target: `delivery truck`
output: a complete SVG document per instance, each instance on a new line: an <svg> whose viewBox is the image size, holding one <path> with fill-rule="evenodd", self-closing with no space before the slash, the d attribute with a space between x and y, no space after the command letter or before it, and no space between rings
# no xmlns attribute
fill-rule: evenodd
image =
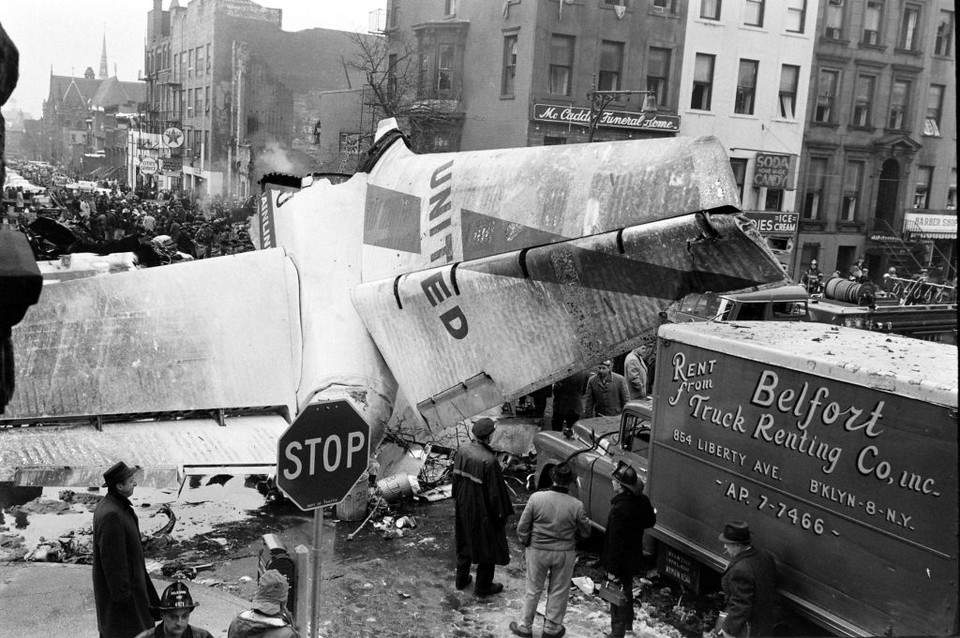
<svg viewBox="0 0 960 638"><path fill-rule="evenodd" d="M727 565L718 536L727 520L747 521L757 545L775 554L782 576L783 619L777 635L797 635L797 614L839 636L956 635L958 633L957 347L874 332L807 322L736 321L667 324L659 328L654 399L629 402L620 416L582 419L568 432L542 432L535 435L538 486L547 486L552 466L567 461L574 466L578 479L572 493L582 500L593 524L603 531L612 495L610 475L621 461L638 471L657 512L658 524L642 538L645 553L656 556L660 572L694 590L706 581L704 570L722 571Z"/></svg>
<svg viewBox="0 0 960 638"><path fill-rule="evenodd" d="M726 520L739 519L749 523L757 544L775 554L783 579L781 594L793 609L837 634L861 636L904 635L946 636L958 634L957 347L867 331L810 323L757 322L709 322L664 325L659 329L648 492L659 513L654 535L662 543L668 569L681 579L702 565L721 571L727 565L717 538Z"/></svg>

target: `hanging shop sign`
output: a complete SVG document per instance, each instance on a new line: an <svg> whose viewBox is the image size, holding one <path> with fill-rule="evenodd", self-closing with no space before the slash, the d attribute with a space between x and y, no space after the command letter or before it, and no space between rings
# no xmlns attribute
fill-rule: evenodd
<svg viewBox="0 0 960 638"><path fill-rule="evenodd" d="M777 212L766 212L744 211L745 215L756 223L757 229L761 234L780 235L794 235L797 231L799 217L799 213Z"/></svg>
<svg viewBox="0 0 960 638"><path fill-rule="evenodd" d="M606 110L601 114L596 127L611 127L642 131L679 132L680 128L680 116L649 113ZM544 104L535 104L533 111L533 120L543 122L565 123L589 127L591 122L591 112L590 108Z"/></svg>
<svg viewBox="0 0 960 638"><path fill-rule="evenodd" d="M753 178L753 186L787 190L795 190L795 177L796 155L757 153Z"/></svg>

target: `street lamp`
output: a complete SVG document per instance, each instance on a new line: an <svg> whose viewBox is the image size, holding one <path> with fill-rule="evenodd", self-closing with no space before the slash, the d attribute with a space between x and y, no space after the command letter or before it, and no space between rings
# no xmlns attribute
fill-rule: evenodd
<svg viewBox="0 0 960 638"><path fill-rule="evenodd" d="M642 113L649 115L656 115L658 111L656 93L649 90L592 90L587 93L590 104L590 121L588 137L588 142L592 142L597 125L607 106L613 101L625 96L629 100L630 95L644 95Z"/></svg>

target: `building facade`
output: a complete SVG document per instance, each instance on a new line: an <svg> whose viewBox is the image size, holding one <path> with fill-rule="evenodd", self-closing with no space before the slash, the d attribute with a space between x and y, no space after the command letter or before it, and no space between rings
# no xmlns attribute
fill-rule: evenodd
<svg viewBox="0 0 960 638"><path fill-rule="evenodd" d="M349 63L358 39L375 37L318 28L294 32L282 31L282 10L264 7L249 0L193 0L183 7L175 0L164 11L161 0L154 0L154 8L148 12L144 75L149 89L139 136L137 154L158 160L157 185L164 188L181 188L201 195L232 194L244 197L254 192L259 177L268 172L306 173L323 169L317 147L322 126L318 106L321 92L362 87L364 75Z"/></svg>
<svg viewBox="0 0 960 638"><path fill-rule="evenodd" d="M801 174L799 273L815 258L826 273L836 270L845 277L859 258L864 258L870 277L876 281L890 267L896 267L900 276L908 276L925 267L936 280L948 281L956 276L956 185L957 159L955 25L954 3L948 0L820 0L807 118Z"/></svg>
<svg viewBox="0 0 960 638"><path fill-rule="evenodd" d="M51 74L49 93L42 106L43 112L40 128L40 154L45 161L60 165L73 177L106 177L109 168L110 177L122 178L126 160L125 145L125 131L131 116L137 112L145 94L144 83L121 81L115 77L96 77L88 66L83 77L62 76ZM101 73L105 72L105 58L101 63Z"/></svg>
<svg viewBox="0 0 960 638"><path fill-rule="evenodd" d="M782 264L789 269L792 265L797 228L796 195L796 168L802 149L805 107L809 90L810 66L814 47L817 5L809 0L745 1L698 0L690 3L686 24L686 43L682 66L680 101L684 135L717 137L727 150L740 191L741 207L755 222Z"/></svg>
<svg viewBox="0 0 960 638"><path fill-rule="evenodd" d="M389 0L384 31L391 42L391 70L400 59L412 58L417 62L404 69L414 77L396 78L397 84L413 86L412 102L406 106L418 150L463 150L570 143L600 140L658 137L682 133L678 116L680 65L687 3L670 0L569 0L482 2ZM621 93L605 95L601 106L587 95L592 91Z"/></svg>

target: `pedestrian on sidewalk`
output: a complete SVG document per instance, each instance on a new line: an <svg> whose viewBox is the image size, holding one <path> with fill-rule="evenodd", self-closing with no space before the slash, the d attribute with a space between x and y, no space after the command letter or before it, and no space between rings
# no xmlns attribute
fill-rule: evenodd
<svg viewBox="0 0 960 638"><path fill-rule="evenodd" d="M526 569L526 587L520 622L511 621L509 627L514 634L526 638L532 637L532 625L540 598L547 582L547 597L542 638L559 638L565 634L564 618L576 559L575 543L590 536L591 527L581 501L569 494L569 486L575 478L569 464L561 463L552 470L552 487L532 494L520 518L517 530L520 543L525 547Z"/></svg>
<svg viewBox="0 0 960 638"><path fill-rule="evenodd" d="M623 605L610 604L611 630L607 638L622 638L627 632L633 630L634 611L633 600L633 577L644 569L642 543L643 531L656 525L656 514L648 497L642 493L644 485L633 468L621 461L613 472L612 481L615 494L611 501L611 508L608 518L601 563L620 585L624 598Z"/></svg>
<svg viewBox="0 0 960 638"><path fill-rule="evenodd" d="M177 581L166 588L161 596L159 605L154 609L162 614L162 620L156 627L145 630L136 636L136 638L213 638L212 634L206 630L189 624L189 619L192 612L199 604L194 602L187 586L181 581Z"/></svg>
<svg viewBox="0 0 960 638"><path fill-rule="evenodd" d="M470 574L471 564L477 564L475 592L479 597L497 594L503 590L503 584L493 582L495 566L509 564L509 549L506 534L506 519L514 513L511 496L502 475L499 461L489 443L496 426L491 419L484 417L477 420L472 427L474 441L459 448L455 455L452 484L455 501L456 589L463 590L473 581Z"/></svg>
<svg viewBox="0 0 960 638"><path fill-rule="evenodd" d="M256 593L251 604L251 609L243 611L234 618L228 629L227 638L299 638L299 634L293 626L293 619L286 607L289 589L289 585L285 576L275 569L265 571L260 578Z"/></svg>
<svg viewBox="0 0 960 638"><path fill-rule="evenodd" d="M160 617L159 613L150 611L161 602L155 588L146 571L138 519L129 499L137 486L136 477L140 467L129 467L121 460L103 474L108 492L95 509L93 521L93 536L92 577L99 634L101 638L132 638L144 630L152 627Z"/></svg>

